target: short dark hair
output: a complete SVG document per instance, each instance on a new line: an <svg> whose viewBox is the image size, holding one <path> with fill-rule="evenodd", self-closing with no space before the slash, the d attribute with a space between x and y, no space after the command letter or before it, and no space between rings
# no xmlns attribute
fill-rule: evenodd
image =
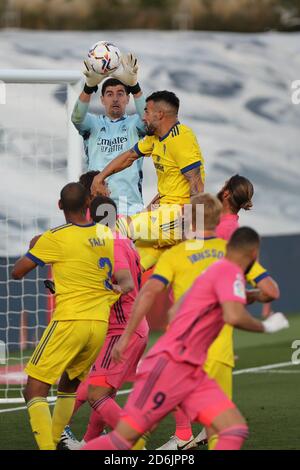
<svg viewBox="0 0 300 470"><path fill-rule="evenodd" d="M96 196L92 201L90 205L90 214L93 221L97 223L103 224L113 229L115 225L117 216L117 207L115 202L110 198L106 196ZM98 210L100 206L102 206L102 210Z"/></svg>
<svg viewBox="0 0 300 470"><path fill-rule="evenodd" d="M60 195L60 199L61 207L64 211L69 212L79 212L87 208L88 202L88 192L86 188L82 184L78 182L71 182L64 186L61 191Z"/></svg>
<svg viewBox="0 0 300 470"><path fill-rule="evenodd" d="M253 229L245 226L237 229L232 235L227 245L227 248L230 249L242 251L251 249L256 246L259 246L260 242L260 238L257 232Z"/></svg>
<svg viewBox="0 0 300 470"><path fill-rule="evenodd" d="M161 91L158 91L153 93L146 98L146 102L150 101L157 102L164 102L172 106L178 113L180 102L179 98L175 95L175 93L165 90Z"/></svg>
<svg viewBox="0 0 300 470"><path fill-rule="evenodd" d="M99 171L88 171L80 176L79 181L87 190L90 194L91 187L94 177L98 175L101 172Z"/></svg>
<svg viewBox="0 0 300 470"><path fill-rule="evenodd" d="M128 96L129 94L129 89L127 85L123 84L120 80L113 78L107 78L109 79L105 80L102 86L101 93L103 97L108 86L110 86L114 87L119 85L123 86L125 91Z"/></svg>

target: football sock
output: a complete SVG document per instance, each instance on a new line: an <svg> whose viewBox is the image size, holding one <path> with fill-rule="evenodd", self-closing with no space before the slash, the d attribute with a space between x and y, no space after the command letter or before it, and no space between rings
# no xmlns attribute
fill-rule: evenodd
<svg viewBox="0 0 300 470"><path fill-rule="evenodd" d="M188 417L180 407L175 410L173 414L176 422L176 427L175 436L182 440L187 441L188 441L192 438L193 434L190 421Z"/></svg>
<svg viewBox="0 0 300 470"><path fill-rule="evenodd" d="M208 450L214 450L216 445L218 441L218 435L216 434L212 435L208 440Z"/></svg>
<svg viewBox="0 0 300 470"><path fill-rule="evenodd" d="M36 440L38 446L40 450L55 450L55 445L53 441L52 434L52 420L50 411L49 406L45 397L35 397L28 402L27 405L32 431Z"/></svg>
<svg viewBox="0 0 300 470"><path fill-rule="evenodd" d="M140 437L132 447L132 450L144 450L145 448L146 443L148 438L150 434L151 433L145 433L144 435Z"/></svg>
<svg viewBox="0 0 300 470"><path fill-rule="evenodd" d="M89 442L90 440L94 439L100 435L103 431L104 427L104 422L101 416L95 411L93 409L90 415L89 421L86 432L83 438L85 442Z"/></svg>
<svg viewBox="0 0 300 470"><path fill-rule="evenodd" d="M237 426L233 426L225 429L218 434L218 442L216 443L215 450L238 450L242 447L243 443L248 436L248 427L245 425L239 425Z"/></svg>
<svg viewBox="0 0 300 470"><path fill-rule="evenodd" d="M52 432L54 443L57 444L60 440L61 434L67 424L69 423L72 416L76 397L76 393L57 392L57 398L53 413L52 422Z"/></svg>
<svg viewBox="0 0 300 470"><path fill-rule="evenodd" d="M93 409L100 417L110 428L114 429L118 423L121 412L121 408L115 401L111 396L107 395L107 396L100 398L90 405Z"/></svg>
<svg viewBox="0 0 300 470"><path fill-rule="evenodd" d="M94 439L83 446L81 450L127 450L131 449L132 445L130 442L123 438L120 434L115 431L113 431L106 435Z"/></svg>

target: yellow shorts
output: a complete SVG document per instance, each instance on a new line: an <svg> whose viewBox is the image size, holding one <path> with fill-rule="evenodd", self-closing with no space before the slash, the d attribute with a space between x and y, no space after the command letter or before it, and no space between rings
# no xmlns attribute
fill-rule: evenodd
<svg viewBox="0 0 300 470"><path fill-rule="evenodd" d="M49 324L31 357L25 369L25 371L29 376L41 381L52 385L59 379L64 371L66 371L70 380L77 378L82 381L88 374L104 342L106 336L108 324L106 322L95 320L56 321L52 320Z"/></svg>
<svg viewBox="0 0 300 470"><path fill-rule="evenodd" d="M215 380L229 398L232 399L232 392L233 394L232 387L232 367L228 365L213 359L207 359L204 366L204 370L211 378Z"/></svg>
<svg viewBox="0 0 300 470"><path fill-rule="evenodd" d="M146 211L132 215L129 222L124 217L117 220L117 226L120 232L128 234L128 237L135 241L139 240L149 245L158 247L171 246L181 241L182 241L182 220L181 216L182 210L182 205L171 205L165 204L152 211Z"/></svg>

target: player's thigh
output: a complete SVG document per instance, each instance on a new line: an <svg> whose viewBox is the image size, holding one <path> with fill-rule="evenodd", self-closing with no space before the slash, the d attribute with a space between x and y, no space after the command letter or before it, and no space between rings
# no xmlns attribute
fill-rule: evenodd
<svg viewBox="0 0 300 470"><path fill-rule="evenodd" d="M68 321L51 321L44 333L40 341L30 359L25 370L28 375L39 380L44 381L51 384L55 383L73 360L80 352L88 340L88 330L85 326L86 322Z"/></svg>
<svg viewBox="0 0 300 470"><path fill-rule="evenodd" d="M236 409L235 405L228 397L217 383L216 381L212 379L205 373L200 371L199 374L199 381L193 392L188 395L181 405L183 409L192 419L192 421L198 421L207 427L209 427L215 422L216 418L229 411L230 412Z"/></svg>
<svg viewBox="0 0 300 470"><path fill-rule="evenodd" d="M164 205L152 211L139 213L131 216L130 230L131 236L134 240L139 240L145 242L156 244L160 247L172 245L182 239L182 236L180 228L181 212L181 206L177 205Z"/></svg>
<svg viewBox="0 0 300 470"><path fill-rule="evenodd" d="M215 380L227 396L228 398L232 399L232 367L228 365L210 358L206 362L204 368L205 372L207 373L209 377Z"/></svg>
<svg viewBox="0 0 300 470"><path fill-rule="evenodd" d="M66 369L67 373L71 381L72 380L77 377L81 382L87 377L104 343L106 337L108 325L106 322L94 320L79 323L83 323L77 327L76 334L80 342L81 328L85 328L86 330L84 334L87 340L82 342L82 347L78 354L74 355L72 361L70 361Z"/></svg>
<svg viewBox="0 0 300 470"><path fill-rule="evenodd" d="M124 419L132 426L136 426L139 432L145 432L151 429L166 415L182 402L185 396L190 393L194 386L194 382L193 375L195 368L189 364L174 362L167 353L163 353L156 356L146 358L139 369L133 389L124 408Z"/></svg>
<svg viewBox="0 0 300 470"><path fill-rule="evenodd" d="M96 385L102 381L97 382L97 378L101 377L101 378L105 377L106 383L115 389L118 389L127 379L132 377L136 370L137 365L147 345L147 337L142 338L135 333L132 337L128 345L123 354L120 362L112 361L111 354L113 347L119 339L123 331L110 331L107 335L103 346L89 374L89 383L92 385Z"/></svg>

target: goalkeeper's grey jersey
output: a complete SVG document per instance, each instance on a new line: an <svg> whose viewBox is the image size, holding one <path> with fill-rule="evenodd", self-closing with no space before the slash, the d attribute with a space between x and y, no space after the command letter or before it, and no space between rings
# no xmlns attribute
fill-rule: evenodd
<svg viewBox="0 0 300 470"><path fill-rule="evenodd" d="M145 97L140 97L134 101L139 114L125 115L121 118L117 120L112 120L108 117L104 115L95 115L87 112L88 104L77 100L72 116L72 121L82 137L83 135L88 164L88 170L101 170L112 160L117 156L127 150L133 147L144 134L144 125L140 116L143 112L145 104ZM111 193L111 197L117 204L119 213L131 215L142 210L143 206L142 187L143 173L142 169L143 165L143 159L139 159L131 165L133 166L113 175L108 178L108 183Z"/></svg>

